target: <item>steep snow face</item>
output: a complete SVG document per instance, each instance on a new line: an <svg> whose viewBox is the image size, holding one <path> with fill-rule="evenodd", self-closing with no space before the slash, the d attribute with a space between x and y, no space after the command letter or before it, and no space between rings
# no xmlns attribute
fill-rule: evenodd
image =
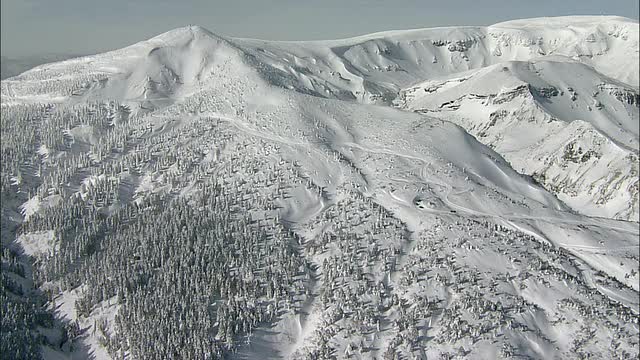
<svg viewBox="0 0 640 360"><path fill-rule="evenodd" d="M586 65L563 59L559 61L508 62L480 69L426 81L402 91L396 103L399 107L421 112L452 121L464 127L480 140L502 154L516 169L533 176L577 211L590 215L638 221L638 133L639 95L637 89L602 75Z"/></svg>
<svg viewBox="0 0 640 360"><path fill-rule="evenodd" d="M80 333L76 342L85 352L117 358L198 358L222 356L245 359L282 358L472 358L528 356L533 358L636 357L638 294L638 223L584 215L590 211L625 219L638 209L621 205L634 197L619 189L633 185L624 171L637 171L625 157L637 144L637 91L619 74L602 75L591 68L610 52L620 51L632 36L607 34L614 25L633 29L638 24L615 18L565 18L549 20L546 41L531 43L545 29L544 20L479 27L450 28L381 33L351 39L320 42L276 42L220 38L199 27L184 27L117 51L39 67L2 83L2 126L12 146L3 146L2 190L35 195L21 206L26 218L17 242L39 257L39 273L62 305L59 316L93 329ZM565 57L576 55L582 36L595 27L605 29L608 49L587 65ZM502 107L516 114L508 121L497 116L491 144L476 130L475 115L496 112ZM595 82L602 109L582 98L586 85ZM596 198L580 180L585 179L605 195L606 209L593 205ZM582 192L582 205L552 184ZM396 104L411 111L367 103L391 103L404 88ZM562 24L579 29L554 39ZM534 61L541 49L559 56ZM624 174L612 180L606 177L608 166ZM523 175L517 165L530 166L532 176ZM59 354L50 347L44 348L49 357ZM576 79L559 75L574 70Z"/></svg>
<svg viewBox="0 0 640 360"><path fill-rule="evenodd" d="M218 73L233 71L234 75L242 76L243 63L243 55L226 41L197 26L192 26L171 31L125 49L121 53L132 54L130 58L120 59L120 53L116 52L116 60L110 63L116 65L115 74L97 81L89 81L73 92L73 101L90 101L96 99L110 98L124 101L132 105L134 113L167 106L201 89L206 82L219 81ZM102 71L108 68L103 66L97 70Z"/></svg>

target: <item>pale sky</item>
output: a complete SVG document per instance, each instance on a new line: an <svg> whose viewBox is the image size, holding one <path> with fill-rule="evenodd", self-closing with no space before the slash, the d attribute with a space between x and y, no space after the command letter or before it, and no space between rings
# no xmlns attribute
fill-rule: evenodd
<svg viewBox="0 0 640 360"><path fill-rule="evenodd" d="M191 24L200 25L217 34L241 37L284 40L304 40L340 38L380 31L451 25L486 25L506 20L531 17L570 15L617 15L638 19L639 0L385 0L187 0L183 1L148 0L1 0L1 51L4 57L45 54L87 54L123 47L175 28Z"/></svg>

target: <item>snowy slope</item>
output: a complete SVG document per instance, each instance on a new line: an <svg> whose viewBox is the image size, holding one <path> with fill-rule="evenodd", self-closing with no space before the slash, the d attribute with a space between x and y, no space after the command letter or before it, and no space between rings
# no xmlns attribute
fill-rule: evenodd
<svg viewBox="0 0 640 360"><path fill-rule="evenodd" d="M424 82L411 87L402 92L397 102L400 107L422 112L458 123L483 142L502 154L515 168L533 176L575 210L589 215L638 221L638 135L639 95L637 89L601 75L588 66L559 58L560 61L509 62Z"/></svg>
<svg viewBox="0 0 640 360"><path fill-rule="evenodd" d="M35 266L37 283L55 294L60 321L77 321L82 331L66 348L45 347L46 357L87 355L142 358L201 358L208 355L248 359L281 358L530 358L637 357L639 293L637 222L617 220L637 216L637 180L633 191L634 163L623 156L637 156L637 68L628 65L637 60L637 23L622 18L572 17L509 22L489 27L458 27L379 33L351 39L316 42L278 42L224 38L196 26L177 29L117 51L44 65L2 82L3 142L2 197L13 191L21 199L24 218L15 245L40 261ZM530 111L532 123L500 118L488 141L476 131L485 118L473 116L502 109ZM573 151L562 164L556 157L571 141L600 155L575 163ZM543 96L550 87L575 89L579 100L548 98ZM595 183L609 202L600 208L585 182ZM615 186L601 179L607 165L621 173ZM577 200L550 185L571 182L567 188L584 195ZM561 182L545 182L519 172L562 178ZM395 104L416 112L388 107L405 87ZM533 160L521 154L533 151L541 159ZM560 76L570 70L576 78ZM540 123L552 120L547 130Z"/></svg>
<svg viewBox="0 0 640 360"><path fill-rule="evenodd" d="M445 111L434 114L463 126L475 136L497 116L508 118L511 139L524 146L515 149L508 142L496 141L507 125L492 126L495 134L483 133L482 142L495 147L519 171L532 176L574 209L588 215L638 220L637 150L638 146L638 23L621 17L574 17L511 21L487 27L457 27L384 32L343 40L303 42L278 42L247 39L222 38L198 26L177 29L118 51L39 67L5 83L2 88L8 103L26 93L31 100L44 88L30 85L44 82L50 89L40 96L52 101L61 101L73 93L73 101L105 98L133 101L133 111L166 106L207 86L227 63L249 62L272 84L318 96L358 102L389 104L408 93L417 98L399 104L409 110L449 110L462 95L488 96L527 85L544 92L530 95L530 100L482 108L482 115L476 116L478 109L471 105L483 99L470 100L460 112L470 112L468 116ZM450 91L415 95L420 88L452 86L466 77L476 78ZM565 155L572 147L599 155L588 162L574 161ZM527 144L517 134L528 134L535 123L537 136L527 136ZM532 121L528 126L511 120L524 117ZM564 127L569 136L553 137ZM536 161L528 161L533 151ZM536 127L541 121L549 125Z"/></svg>

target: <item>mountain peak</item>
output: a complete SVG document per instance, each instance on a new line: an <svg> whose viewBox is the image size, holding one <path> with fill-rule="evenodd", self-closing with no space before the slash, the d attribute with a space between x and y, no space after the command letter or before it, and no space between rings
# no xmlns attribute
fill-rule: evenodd
<svg viewBox="0 0 640 360"><path fill-rule="evenodd" d="M148 40L149 41L171 42L176 41L182 40L203 39L211 38L220 40L222 38L205 28L199 25L188 25L181 27L162 33Z"/></svg>

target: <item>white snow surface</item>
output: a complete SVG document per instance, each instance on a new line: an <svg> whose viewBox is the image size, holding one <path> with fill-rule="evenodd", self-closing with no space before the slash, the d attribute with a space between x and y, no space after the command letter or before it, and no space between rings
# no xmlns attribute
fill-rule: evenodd
<svg viewBox="0 0 640 360"><path fill-rule="evenodd" d="M230 153L204 137L200 139L201 163L218 170L240 157L267 156L275 169L284 161L294 162L313 187L295 183L277 203L276 217L311 243L328 227L322 216L346 207L354 236L366 237L369 230L357 209L369 198L392 214L406 229L411 241L387 244L400 247L396 272L377 265L372 268L376 280L415 308L417 296L445 299L444 304L456 304L466 283L454 284L441 291L433 275L408 277L409 272L419 273L427 256L438 257L438 267L455 257L456 266L506 279L500 292L488 292L486 300L508 295L536 304L538 310L523 313L519 322L536 331L523 332L507 328L502 332L515 348L534 358L571 357L572 335L593 318L565 304L568 299L594 303L593 296L614 301L637 315L639 306L638 267L638 22L620 17L562 17L510 21L486 27L454 27L384 32L341 40L297 42L282 42L220 37L198 26L180 28L119 50L40 66L2 82L2 107L31 102L53 102L70 105L93 101L118 100L130 106L137 122L132 128L144 137L157 137L219 121L245 140L243 154ZM251 344L241 346L235 356L242 359L293 358L317 347L326 327L338 358L378 358L398 333L393 322L404 310L386 309L376 332L358 334L356 322L330 320L333 309L323 309L315 298L332 284L311 283L301 312L284 314L275 325L255 330ZM192 196L196 187L174 189L166 174L181 171L177 163L160 171L147 166L140 176L112 179L91 175L81 180L73 193L82 196L103 181L119 181L129 202L159 192ZM493 342L466 337L443 344L423 340L447 328L439 322L446 314L441 308L422 327L420 350L406 350L408 354L430 358L466 347L466 358L494 358L501 351ZM566 256L562 270L587 284L588 292L570 280L549 276L549 268L539 273L546 280L511 280L524 271L519 266L537 243L552 247L554 256ZM64 293L60 315L88 327L96 317L114 317L118 306L108 303L84 319L67 308L77 294ZM90 151L100 140L100 132L88 127L76 127L65 132L75 143L73 151ZM613 330L603 327L595 337L601 341L586 345L588 351L604 355ZM27 234L18 240L30 255L44 253L47 244L33 244L39 234ZM307 254L310 263L321 265L325 259L344 251L338 245L321 254ZM44 204L35 196L21 207L25 218L34 215ZM109 356L90 335L81 340L98 359ZM479 230L475 222L496 224L511 230ZM177 151L189 148L193 139L167 143ZM39 148L41 156L55 157L54 149ZM637 322L622 325L638 334ZM433 238L446 239L438 249Z"/></svg>
<svg viewBox="0 0 640 360"><path fill-rule="evenodd" d="M535 177L575 210L588 215L638 221L638 118L638 89L595 72L591 67L562 58L550 60L538 60L523 62L507 62L450 76L425 81L403 91L395 105L451 121L462 126L484 143L491 146L508 160L514 168Z"/></svg>

